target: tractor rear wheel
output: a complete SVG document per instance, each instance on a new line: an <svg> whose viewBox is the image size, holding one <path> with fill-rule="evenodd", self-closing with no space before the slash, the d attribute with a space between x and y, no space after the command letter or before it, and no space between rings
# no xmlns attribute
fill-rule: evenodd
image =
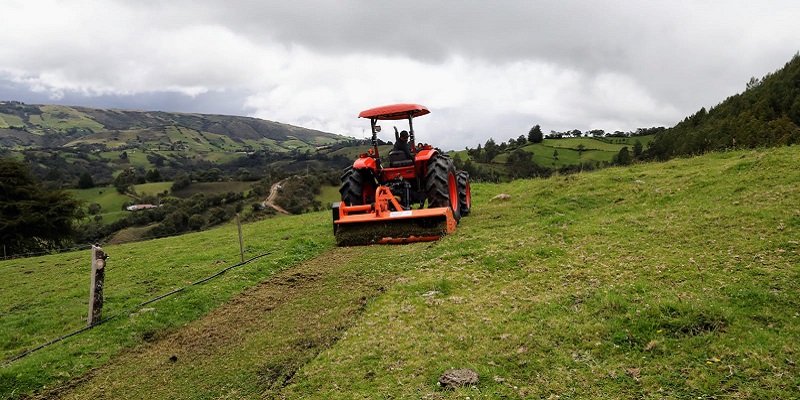
<svg viewBox="0 0 800 400"><path fill-rule="evenodd" d="M352 166L346 168L341 178L342 184L339 190L341 195L341 201L347 205L360 205L373 203L374 199L376 187L371 173L367 170L356 170Z"/></svg>
<svg viewBox="0 0 800 400"><path fill-rule="evenodd" d="M457 174L458 197L460 205L460 210L461 216L465 216L469 215L471 207L471 192L470 187L469 176L468 172L464 171L459 171Z"/></svg>
<svg viewBox="0 0 800 400"><path fill-rule="evenodd" d="M425 179L425 187L427 196L428 208L443 207L451 207L454 219L459 222L461 216L458 189L454 165L449 157L441 155L437 155L430 159Z"/></svg>

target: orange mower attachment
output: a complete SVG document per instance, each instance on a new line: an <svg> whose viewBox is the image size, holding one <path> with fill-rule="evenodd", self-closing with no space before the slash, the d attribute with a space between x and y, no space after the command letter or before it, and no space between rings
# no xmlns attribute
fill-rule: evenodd
<svg viewBox="0 0 800 400"><path fill-rule="evenodd" d="M404 209L399 203L390 190L384 186L377 186L374 203L369 204L349 206L343 203L335 203L333 207L334 232L338 246L381 244L402 244L415 242L436 241L444 235L455 231L457 222L450 207L441 207L421 209Z"/></svg>

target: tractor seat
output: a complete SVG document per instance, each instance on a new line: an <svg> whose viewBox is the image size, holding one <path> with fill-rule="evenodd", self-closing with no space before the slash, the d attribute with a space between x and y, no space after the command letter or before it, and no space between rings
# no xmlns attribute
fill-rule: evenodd
<svg viewBox="0 0 800 400"><path fill-rule="evenodd" d="M410 166L414 164L414 160L408 159L406 158L406 154L401 150L393 150L388 153L389 163L389 167L401 167Z"/></svg>

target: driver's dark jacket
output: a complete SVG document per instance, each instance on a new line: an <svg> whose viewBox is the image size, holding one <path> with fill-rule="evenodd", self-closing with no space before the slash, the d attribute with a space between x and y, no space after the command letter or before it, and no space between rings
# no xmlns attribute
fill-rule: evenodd
<svg viewBox="0 0 800 400"><path fill-rule="evenodd" d="M393 147L393 150L399 150L404 152L406 156L407 159L413 160L414 158L412 152L411 152L409 143L405 142L401 140L397 140Z"/></svg>

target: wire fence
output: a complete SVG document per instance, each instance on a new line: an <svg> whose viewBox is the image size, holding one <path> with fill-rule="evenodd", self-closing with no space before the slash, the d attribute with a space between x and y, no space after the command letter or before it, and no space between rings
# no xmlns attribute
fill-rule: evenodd
<svg viewBox="0 0 800 400"><path fill-rule="evenodd" d="M249 263L255 260L274 253L274 250L253 257L244 261L227 267L209 276L187 285L138 304L135 306L126 310L105 318L93 325L84 327L61 336L48 342L28 350L18 355L3 362L0 366L4 367L35 352L87 331L105 323L122 315L129 315L133 312L147 305L181 292L189 287L201 284L218 277L230 270Z"/></svg>

